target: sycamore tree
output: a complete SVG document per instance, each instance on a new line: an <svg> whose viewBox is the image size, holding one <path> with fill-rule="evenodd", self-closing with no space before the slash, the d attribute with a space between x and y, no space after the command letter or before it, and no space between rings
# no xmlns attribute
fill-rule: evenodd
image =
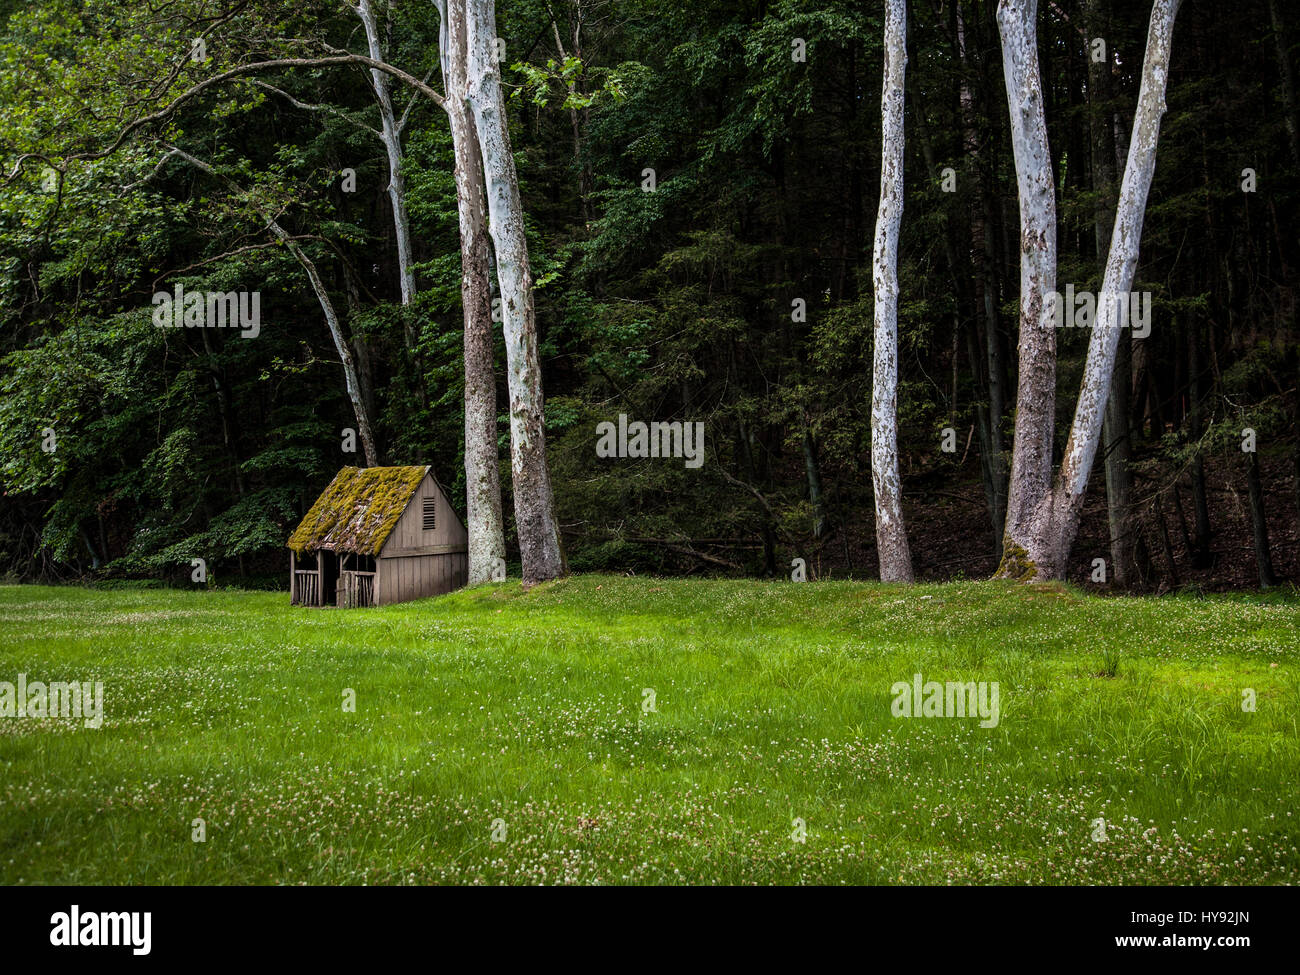
<svg viewBox="0 0 1300 975"><path fill-rule="evenodd" d="M1062 579L1078 527L1087 486L1101 435L1114 365L1137 263L1147 196L1153 179L1161 118L1164 112L1173 28L1181 0L1157 0L1153 5L1139 95L1106 266L1073 423L1060 471L1052 478L1056 390L1056 326L1063 312L1056 299L1057 223L1055 192L1037 53L1037 0L1001 0L997 9L1019 195L1021 240L1019 380L1007 517L999 576L1032 580Z"/></svg>
<svg viewBox="0 0 1300 975"><path fill-rule="evenodd" d="M887 0L884 39L885 60L882 85L882 163L879 202L873 260L874 318L872 418L872 460L878 557L881 580L911 582L913 575L903 515L897 444L898 337L897 333L898 283L897 253L903 202L904 121L904 84L906 61L906 0Z"/></svg>
<svg viewBox="0 0 1300 975"><path fill-rule="evenodd" d="M522 203L501 84L501 64L493 0L446 0L458 11L450 16L454 25L462 12L466 39L466 100L471 111L482 160L490 232L495 253L509 381L513 493L524 583L532 584L563 576L566 570L546 453L542 382L533 291L534 281L529 261Z"/></svg>
<svg viewBox="0 0 1300 975"><path fill-rule="evenodd" d="M497 447L497 396L494 366L494 333L489 262L491 243L488 232L482 157L467 98L467 32L463 6L438 0L441 23L439 46L447 114L452 135L461 263L461 292L464 317L463 344L465 386L464 413L469 579L471 585L492 580L505 560L505 545Z"/></svg>

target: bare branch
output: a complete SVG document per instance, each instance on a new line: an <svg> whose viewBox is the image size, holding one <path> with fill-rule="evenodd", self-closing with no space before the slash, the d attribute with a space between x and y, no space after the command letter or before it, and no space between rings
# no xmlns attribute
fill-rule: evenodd
<svg viewBox="0 0 1300 975"><path fill-rule="evenodd" d="M121 187L122 195L156 178L165 167L168 162L177 155L177 151L173 150L166 153L158 162L151 172L137 181Z"/></svg>
<svg viewBox="0 0 1300 975"><path fill-rule="evenodd" d="M283 246L280 240L276 240L241 246L196 262L186 266L165 271L152 281L151 288L155 289L163 279L194 270L243 253L279 248ZM296 241L323 241L326 239L315 235L296 235L289 239Z"/></svg>
<svg viewBox="0 0 1300 975"><path fill-rule="evenodd" d="M417 102L417 100L413 94L396 125L397 132L400 134L404 129L407 123L412 110ZM430 68L425 74L422 80L426 84L433 73L434 69Z"/></svg>
<svg viewBox="0 0 1300 975"><path fill-rule="evenodd" d="M254 79L252 84L271 93L279 95L295 107L303 110L330 114L377 137L381 136L379 131L368 125L353 118L349 115L333 106L303 102L287 92L270 84Z"/></svg>

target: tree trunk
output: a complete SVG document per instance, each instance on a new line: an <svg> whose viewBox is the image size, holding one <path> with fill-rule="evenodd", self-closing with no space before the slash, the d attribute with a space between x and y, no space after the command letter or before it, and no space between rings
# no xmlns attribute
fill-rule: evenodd
<svg viewBox="0 0 1300 975"><path fill-rule="evenodd" d="M1018 187L1021 234L1018 396L1002 562L997 575L1015 578L1056 578L1062 571L1059 554L1051 544L1051 484L1055 402L1055 335L1048 297L1055 288L1057 242L1056 206L1036 42L1036 0L1000 0L997 11Z"/></svg>
<svg viewBox="0 0 1300 975"><path fill-rule="evenodd" d="M382 71L371 69L372 85L379 108L381 123L380 137L386 151L390 179L388 189L393 214L402 306L410 306L416 293L409 222L406 205L400 128L392 105L389 76ZM385 60L373 7L371 0L360 0L357 11L365 30L370 58L378 61ZM406 326L407 349L415 345L414 323L407 321Z"/></svg>
<svg viewBox="0 0 1300 975"><path fill-rule="evenodd" d="M968 211L972 259L975 265L974 290L976 304L984 316L985 326L974 325L983 361L977 364L972 359L972 368L987 397L987 407L977 407L981 446L981 465L983 470L996 559L1001 561L1003 533L1006 517L1008 473L1002 428L1005 405L1005 370L999 317L993 194L982 159L981 142L973 92L968 79L973 69L966 41L966 29L962 7L959 1L953 7L958 58L962 66L959 99L963 130L963 151L973 165L973 179L978 189L978 200L972 202Z"/></svg>
<svg viewBox="0 0 1300 975"><path fill-rule="evenodd" d="M495 54L496 25L493 0L450 0L451 5L464 5L467 43L467 98L475 122L486 181L489 228L496 256L507 358L512 441L512 468L516 521L525 586L564 575L567 571L562 551L546 454L542 381L523 211Z"/></svg>
<svg viewBox="0 0 1300 975"><path fill-rule="evenodd" d="M1287 40L1280 14L1277 0L1269 0L1269 8L1275 46L1275 52L1282 84L1283 103L1290 155L1293 169L1300 170L1300 111L1297 107L1296 89ZM1300 527L1300 371L1298 371L1296 391L1292 407L1292 421L1295 438L1293 446L1294 488L1294 505L1298 527ZM1300 366L1300 352L1296 352L1296 363Z"/></svg>
<svg viewBox="0 0 1300 975"><path fill-rule="evenodd" d="M1135 577L1135 535L1132 516L1132 489L1130 423L1132 369L1130 340L1121 336L1103 426L1103 438L1112 577L1115 584L1122 587L1131 584ZM1087 60L1092 185L1095 199L1094 208L1095 253L1099 263L1105 261L1114 223L1115 143L1110 106L1110 60L1098 61L1088 55ZM1086 40L1109 37L1109 0L1090 0L1086 8Z"/></svg>
<svg viewBox="0 0 1300 975"><path fill-rule="evenodd" d="M1255 451L1248 451L1247 456L1247 483L1250 508L1253 545L1261 588L1265 589L1275 586L1277 582L1271 558L1269 538L1259 466L1258 455Z"/></svg>
<svg viewBox="0 0 1300 975"><path fill-rule="evenodd" d="M1194 449L1190 472L1194 514L1194 530L1191 557L1193 568L1205 569L1213 566L1213 556L1211 550L1212 531L1210 520L1201 441L1203 433L1201 384L1199 319L1193 315L1188 344L1189 409L1188 413L1189 433Z"/></svg>
<svg viewBox="0 0 1300 975"><path fill-rule="evenodd" d="M974 412L980 449L981 480L985 497L986 507L993 520L993 546L997 561L1001 560L1001 544L1004 514L999 518L1000 504L1004 505L1005 499L999 496L999 482L993 460L993 443L989 425L989 414L983 403L976 403ZM981 394L987 396L987 386L983 376L982 340L977 321L973 319L967 334L967 351L971 369Z"/></svg>
<svg viewBox="0 0 1300 975"><path fill-rule="evenodd" d="M344 371L346 388L358 426L358 435L361 440L368 468L379 466L379 458L364 396L355 363L333 303L314 264L282 228L273 219L268 225L275 236L285 242L286 246L304 269L320 304Z"/></svg>
<svg viewBox="0 0 1300 975"><path fill-rule="evenodd" d="M873 256L874 326L872 414L872 465L878 558L881 581L913 581L911 559L904 525L897 448L897 401L898 355L897 322L898 292L897 253L903 203L905 38L906 0L887 0L884 42L885 56L882 97L882 159L881 186Z"/></svg>
<svg viewBox="0 0 1300 975"><path fill-rule="evenodd" d="M1077 532L1084 497L1100 435L1120 340L1128 341L1124 319L1137 266L1146 201L1154 173L1161 120L1166 109L1165 97L1174 24L1181 0L1156 0L1153 6L1139 96L1110 247L1074 421L1066 449L1052 507L1058 509L1056 544L1059 574ZM1118 417L1116 426L1126 422L1126 417Z"/></svg>
<svg viewBox="0 0 1300 975"><path fill-rule="evenodd" d="M403 330L405 348L411 355L416 381L415 391L421 410L428 407L428 391L424 376L425 368L423 355L419 351L419 327L411 309L416 293L416 280L413 251L406 200L402 143L402 132L405 120L399 121L394 111L391 95L391 78L385 72L371 68L371 81L380 113L381 125L379 137L385 148L389 172L388 192L392 211L398 266L401 303L404 309ZM381 62L385 60L377 22L371 0L360 0L357 11L365 30L370 58ZM424 452L421 448L417 453L417 459L422 459Z"/></svg>
<svg viewBox="0 0 1300 975"><path fill-rule="evenodd" d="M1136 565L1136 536L1132 513L1133 480L1131 466L1132 447L1129 430L1131 375L1131 352L1128 336L1122 336L1118 347L1109 398L1105 410L1102 433L1112 574L1114 584L1125 587L1134 581Z"/></svg>
<svg viewBox="0 0 1300 975"><path fill-rule="evenodd" d="M491 581L498 565L505 565L505 544L497 444L497 407L488 241L480 149L467 104L467 41L462 9L453 3L449 12L440 1L442 69L454 151L462 267L461 287L464 322L465 448L468 536L468 581L471 586Z"/></svg>
<svg viewBox="0 0 1300 975"><path fill-rule="evenodd" d="M802 443L810 506L813 512L813 538L820 540L826 532L827 522L824 497L816 448L811 429L805 418Z"/></svg>
<svg viewBox="0 0 1300 975"><path fill-rule="evenodd" d="M1297 107L1297 99L1295 82L1284 31L1277 0L1268 1L1276 57L1282 84L1282 97L1284 112L1284 123L1288 136L1288 144L1293 165L1300 166L1300 111Z"/></svg>
<svg viewBox="0 0 1300 975"><path fill-rule="evenodd" d="M1105 464L1105 479L1113 582L1119 586L1128 586L1134 581L1136 565L1136 536L1132 513L1133 479L1131 469L1131 443L1129 430L1131 358L1128 337L1121 337L1109 399L1106 406L1102 433Z"/></svg>
<svg viewBox="0 0 1300 975"><path fill-rule="evenodd" d="M1055 210L1033 30L1034 1L1000 0L999 9L1021 203L1022 241L1021 372L1006 550L1000 575L1039 579L1062 579L1078 526L1087 484L1099 442L1118 346L1135 271L1147 196L1153 176L1160 124L1163 115L1173 26L1181 0L1156 0L1151 17L1141 85L1108 258L1075 415L1059 476L1054 485L1050 483L1055 364L1051 314L1042 298L1055 286Z"/></svg>
<svg viewBox="0 0 1300 975"><path fill-rule="evenodd" d="M1169 569L1169 576L1171 587L1176 588L1180 585L1180 578L1174 554L1163 509L1163 495L1158 495L1155 501L1154 506L1162 549Z"/></svg>

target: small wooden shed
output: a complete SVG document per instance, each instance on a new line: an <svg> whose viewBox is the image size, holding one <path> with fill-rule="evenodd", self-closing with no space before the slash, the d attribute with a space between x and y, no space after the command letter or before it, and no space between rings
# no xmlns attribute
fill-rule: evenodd
<svg viewBox="0 0 1300 975"><path fill-rule="evenodd" d="M468 577L467 530L428 466L342 468L288 539L292 605L354 607L384 605L449 592L465 585Z"/></svg>

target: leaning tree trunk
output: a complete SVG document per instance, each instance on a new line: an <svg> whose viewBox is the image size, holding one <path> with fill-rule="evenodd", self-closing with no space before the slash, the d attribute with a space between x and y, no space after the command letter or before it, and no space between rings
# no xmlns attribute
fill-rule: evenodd
<svg viewBox="0 0 1300 975"><path fill-rule="evenodd" d="M1058 479L1050 484L1055 363L1051 358L1051 384L1036 383L1030 374L1047 367L1039 361L1054 344L1051 315L1042 298L1053 289L1042 284L1055 278L1055 211L1033 28L1034 1L1001 0L998 8L1021 196L1022 246L1021 399L1018 405L1006 552L999 575L1031 579L1062 579L1079 523L1087 485L1100 438L1123 321L1136 268L1146 201L1154 171L1160 123L1165 110L1165 94L1174 22L1181 0L1156 0L1153 7L1138 102L1106 267L1074 420ZM1048 249L1051 253L1050 271L1043 261ZM1050 224L1039 222L1050 213Z"/></svg>
<svg viewBox="0 0 1300 975"><path fill-rule="evenodd" d="M1130 291L1135 275L1147 199L1154 173L1161 120L1166 109L1165 97L1174 24L1181 0L1156 0L1153 6L1142 77L1112 238L1072 430L1066 448L1052 506L1056 513L1056 536L1051 540L1056 553L1059 575L1077 533L1085 492L1100 437L1119 341L1126 340L1124 313L1130 306Z"/></svg>
<svg viewBox="0 0 1300 975"><path fill-rule="evenodd" d="M320 304L344 370L346 389L353 408L358 426L358 435L361 440L368 467L379 467L379 460L361 382L337 312L314 263L275 221L271 220L268 225L273 234L280 239L303 268Z"/></svg>
<svg viewBox="0 0 1300 975"><path fill-rule="evenodd" d="M461 288L464 320L465 418L465 458L468 534L468 579L470 586L493 580L497 566L504 566L505 545L497 447L496 381L494 370L494 339L490 296L489 251L480 149L468 108L466 89L467 43L463 9L454 2L448 11L444 0L438 0L442 21L440 36L444 88L454 150L462 267Z"/></svg>
<svg viewBox="0 0 1300 975"><path fill-rule="evenodd" d="M546 453L542 381L523 210L510 142L495 50L496 34L494 0L450 0L450 4L464 4L467 45L467 98L475 122L486 181L489 227L496 257L507 359L511 422L513 491L524 584L530 585L566 574Z"/></svg>
<svg viewBox="0 0 1300 975"><path fill-rule="evenodd" d="M1136 535L1133 522L1130 422L1132 369L1129 339L1120 339L1103 427L1103 452L1113 581L1120 587L1132 584L1136 575ZM1111 123L1110 92L1111 69L1109 60L1099 61L1089 55L1087 59L1088 85L1088 109L1092 180L1095 201L1093 218L1097 260L1104 263L1112 234L1115 210L1114 190L1116 162L1114 128ZM1109 0L1089 0L1085 8L1087 38L1108 38Z"/></svg>
<svg viewBox="0 0 1300 975"><path fill-rule="evenodd" d="M389 76L382 71L371 69L372 85L379 108L381 123L380 137L387 155L389 174L388 192L392 206L399 272L402 306L410 306L415 296L415 282L409 221L406 207L404 177L400 128L392 105ZM370 58L378 61L385 60L373 7L370 0L360 0L357 11L365 30ZM407 348L415 344L412 324L407 322Z"/></svg>
<svg viewBox="0 0 1300 975"><path fill-rule="evenodd" d="M1019 334L1019 372L1013 446L1002 562L996 575L1015 578L1054 577L1064 568L1056 564L1056 552L1050 549L1051 485L1056 373L1054 324L1048 297L1055 289L1057 241L1056 206L1036 42L1036 0L1000 0L997 11L1019 194L1021 254Z"/></svg>
<svg viewBox="0 0 1300 975"><path fill-rule="evenodd" d="M874 328L872 415L872 464L879 571L882 581L913 581L913 572L903 516L897 447L897 401L898 355L897 320L898 294L897 253L903 203L905 41L906 0L887 0L884 37L885 57L882 97L882 163L880 196L873 258Z"/></svg>
<svg viewBox="0 0 1300 975"><path fill-rule="evenodd" d="M289 233L273 218L263 213L267 220L267 227L274 237L283 243L304 270L321 307L344 372L346 390L356 418L358 435L362 443L368 467L379 467L379 460L362 386L355 363L334 304L315 265ZM171 147L169 152L212 176L220 175L210 164L175 147Z"/></svg>

